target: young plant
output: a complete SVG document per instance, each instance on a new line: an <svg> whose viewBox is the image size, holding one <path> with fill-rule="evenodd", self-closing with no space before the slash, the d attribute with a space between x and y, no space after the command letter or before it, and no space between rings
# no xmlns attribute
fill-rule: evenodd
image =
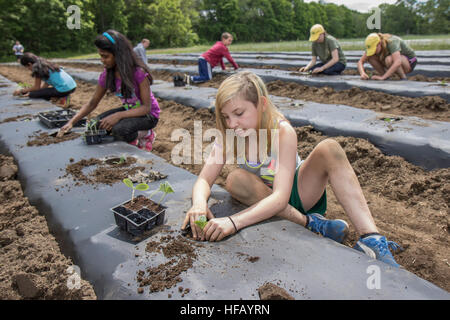
<svg viewBox="0 0 450 320"><path fill-rule="evenodd" d="M198 226L203 230L204 227L206 226L207 222L206 216L202 215L203 216L199 216L198 221L197 219L194 223Z"/></svg>
<svg viewBox="0 0 450 320"><path fill-rule="evenodd" d="M26 88L31 87L31 85L23 82L20 82L19 84L18 82L18 86L22 88Z"/></svg>
<svg viewBox="0 0 450 320"><path fill-rule="evenodd" d="M132 189L132 196L131 203L133 203L134 198L134 194L135 190L145 191L146 190L149 188L148 184L142 183L139 184L135 186L134 185L132 181L129 179L127 178L123 180L123 183L128 187Z"/></svg>
<svg viewBox="0 0 450 320"><path fill-rule="evenodd" d="M97 126L98 122L98 119L94 118L96 119L91 119L86 122L86 131L91 131L93 133L97 134L98 132Z"/></svg>
<svg viewBox="0 0 450 320"><path fill-rule="evenodd" d="M167 194L172 193L174 193L174 190L168 181L163 182L165 183L160 183L159 189L158 189L149 196L151 197L158 192L160 192L160 191L164 193L160 200L159 199L158 205L160 205L163 201Z"/></svg>
<svg viewBox="0 0 450 320"><path fill-rule="evenodd" d="M121 156L119 160L119 161L112 162L115 164L122 164L126 162L126 160L124 156Z"/></svg>

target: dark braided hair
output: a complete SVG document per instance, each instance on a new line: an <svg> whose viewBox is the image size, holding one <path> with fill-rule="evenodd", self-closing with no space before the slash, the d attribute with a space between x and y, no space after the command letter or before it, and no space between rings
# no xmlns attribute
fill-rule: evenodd
<svg viewBox="0 0 450 320"><path fill-rule="evenodd" d="M22 66L28 66L31 62L32 66L32 72L31 76L47 80L50 77L49 70L53 72L60 72L60 67L56 64L51 62L39 56L37 56L30 52L27 52L21 57L20 62Z"/></svg>
<svg viewBox="0 0 450 320"><path fill-rule="evenodd" d="M114 75L116 67L121 77L121 94L126 99L131 98L134 92L134 74L137 68L142 68L148 75L147 77L151 86L153 79L150 73L150 69L146 65L136 54L133 49L131 42L122 34L114 30L107 30L107 32L113 39L115 43L102 34L97 37L94 43L97 48L110 52L114 55L116 64L115 68L111 69L107 69L106 78L106 86L111 92L116 92L115 77Z"/></svg>

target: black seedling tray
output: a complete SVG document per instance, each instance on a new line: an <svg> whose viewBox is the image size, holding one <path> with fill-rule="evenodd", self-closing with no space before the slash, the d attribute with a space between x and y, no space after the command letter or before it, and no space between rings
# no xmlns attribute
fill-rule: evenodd
<svg viewBox="0 0 450 320"><path fill-rule="evenodd" d="M140 235L144 232L150 230L159 225L162 225L164 221L165 213L167 207L160 205L162 209L158 212L155 212L145 206L144 206L139 210L137 211L125 208L123 205L131 201L130 199L110 209L114 213L114 217L117 225L120 229L124 230L133 235L136 236Z"/></svg>
<svg viewBox="0 0 450 320"><path fill-rule="evenodd" d="M70 109L68 110L60 110L44 112L39 113L38 116L41 122L45 125L50 128L59 128L65 125L76 113ZM86 119L82 119L73 126L78 127L84 126L86 122Z"/></svg>
<svg viewBox="0 0 450 320"><path fill-rule="evenodd" d="M88 145L97 144L99 144L103 142L108 135L107 131L105 130L98 130L96 131L85 131L83 135L83 138Z"/></svg>

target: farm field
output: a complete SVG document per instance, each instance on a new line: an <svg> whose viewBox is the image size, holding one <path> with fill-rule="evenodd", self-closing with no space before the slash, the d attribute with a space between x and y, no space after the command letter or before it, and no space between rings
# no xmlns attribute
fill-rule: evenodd
<svg viewBox="0 0 450 320"><path fill-rule="evenodd" d="M409 163L400 157L384 155L380 150L366 140L357 137L335 137L344 149L357 175L378 227L387 238L400 244L405 250L401 253L395 255L396 260L407 270L449 292L450 265L448 259L450 251L448 232L450 227L448 203L450 203L450 168L445 168L428 171ZM271 94L325 103L340 103L360 108L368 108L376 111L387 110L392 114L449 122L449 103L440 97L409 98L364 91L356 89L340 91L329 88L317 88L300 85L296 83L272 82L267 85ZM171 132L176 128L186 128L193 134L193 121L202 121L205 130L214 127L214 115L204 109L197 110L172 101L160 99L161 119L156 129L157 137L152 153L170 162L171 152L176 143L170 140ZM302 158L306 157L316 144L328 137L308 126L296 128L298 139L298 151ZM89 100L95 85L78 81L78 88L72 96L70 108L76 110ZM29 72L23 68L1 65L0 74L14 82L33 83ZM21 259L2 276L7 280L2 291L4 298L18 297L13 282L18 271ZM342 209L337 203L331 190L327 190L329 201L327 217L345 219ZM112 95L108 95L101 103L94 115L120 105L120 101ZM198 86L217 88L227 75L218 75L212 81ZM156 71L152 74L156 80L171 81L172 73ZM65 63L66 67L75 67L93 71L101 71L98 66ZM351 225L351 234L344 245L351 247L357 241L357 235ZM181 167L196 175L200 172L201 165L181 165ZM227 175L233 167L227 167L216 182L222 188ZM40 287L50 286L49 279L45 282L45 275L40 276ZM11 165L12 158L2 158L2 167ZM14 179L7 178L5 188L17 184ZM5 246L1 254L10 257L11 253L5 252ZM7 226L5 234L14 234ZM6 203L11 202L13 198L7 198ZM12 237L8 241L14 242L16 238ZM43 237L52 237L49 233Z"/></svg>

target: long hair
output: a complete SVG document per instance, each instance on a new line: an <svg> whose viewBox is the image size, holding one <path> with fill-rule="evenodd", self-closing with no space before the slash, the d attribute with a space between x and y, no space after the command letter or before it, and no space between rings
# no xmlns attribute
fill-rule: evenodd
<svg viewBox="0 0 450 320"><path fill-rule="evenodd" d="M218 90L216 97L215 108L216 126L221 132L223 137L225 137L227 128L226 121L222 114L222 110L227 102L235 98L240 98L250 102L258 109L258 118L256 132L259 132L260 129L267 129L267 150L271 150L272 134L272 129L278 128L278 121L286 118L277 110L269 97L268 91L264 83L260 77L253 73L248 71L242 71L232 75L222 82ZM223 148L224 158L227 152L230 152L229 146ZM263 109L263 96L267 103ZM233 152L236 156L236 147ZM257 136L259 142L259 134Z"/></svg>
<svg viewBox="0 0 450 320"><path fill-rule="evenodd" d="M151 85L153 83L153 79L150 73L150 69L137 56L133 49L131 42L122 34L114 30L107 30L107 33L113 38L114 43L103 34L98 36L97 37L94 43L97 48L107 51L113 54L115 58L116 66L112 69L107 69L106 80L106 86L111 92L116 92L115 77L114 75L116 67L121 77L121 94L126 99L131 98L134 92L134 73L138 67L142 68L148 75L147 77Z"/></svg>
<svg viewBox="0 0 450 320"><path fill-rule="evenodd" d="M385 63L385 58L389 55L389 51L388 50L387 45L391 40L390 41L391 34L389 34L377 33L380 38L381 48L381 50L379 54L378 53L378 57L380 61L384 66Z"/></svg>
<svg viewBox="0 0 450 320"><path fill-rule="evenodd" d="M39 56L37 56L30 52L27 52L21 57L20 62L22 66L28 66L31 62L32 66L32 72L31 76L47 80L50 77L49 70L53 72L60 72L60 67L56 64L51 62Z"/></svg>

